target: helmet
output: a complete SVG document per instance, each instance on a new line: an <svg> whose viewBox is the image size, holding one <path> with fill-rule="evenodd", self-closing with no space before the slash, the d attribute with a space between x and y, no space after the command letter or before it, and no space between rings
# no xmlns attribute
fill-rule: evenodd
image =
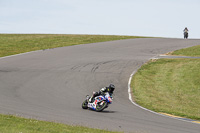
<svg viewBox="0 0 200 133"><path fill-rule="evenodd" d="M108 91L111 93L113 93L114 89L115 91L115 86L112 84L110 84L108 88Z"/></svg>

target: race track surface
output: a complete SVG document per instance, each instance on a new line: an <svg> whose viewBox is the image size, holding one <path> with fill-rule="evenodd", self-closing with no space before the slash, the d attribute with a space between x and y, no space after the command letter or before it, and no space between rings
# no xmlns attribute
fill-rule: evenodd
<svg viewBox="0 0 200 133"><path fill-rule="evenodd" d="M0 113L5 114L13 114L29 118L59 122L68 124L88 126L89 127L119 131L129 132L150 133L200 133L200 125L158 115L144 110L134 105L129 101L128 92L128 81L131 73L151 58L155 56L179 49L196 45L200 45L200 40L194 40L151 38L147 38L145 39L132 39L99 43L87 44L53 49L34 52L26 54L4 58L0 58ZM99 113L89 110L83 110L81 107L82 102L84 101L87 94L91 95L93 91L97 91L102 87L109 85L111 83L115 84L116 88L113 103L104 111Z"/></svg>

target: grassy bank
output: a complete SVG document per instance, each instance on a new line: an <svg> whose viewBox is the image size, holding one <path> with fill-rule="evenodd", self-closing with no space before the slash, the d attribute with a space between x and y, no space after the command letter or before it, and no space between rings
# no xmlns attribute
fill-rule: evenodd
<svg viewBox="0 0 200 133"><path fill-rule="evenodd" d="M128 36L124 36L104 35L74 35L54 34L0 34L0 57L16 54L32 51L44 49L54 48L59 47L76 45L81 44L93 43L98 42L102 42L116 40L127 39L136 38L140 38L142 37Z"/></svg>
<svg viewBox="0 0 200 133"><path fill-rule="evenodd" d="M78 126L71 126L63 124L56 123L43 121L39 121L30 119L26 119L13 116L1 115L0 116L0 133L95 133L116 133L104 130L95 129Z"/></svg>
<svg viewBox="0 0 200 133"><path fill-rule="evenodd" d="M155 60L148 63L142 66L134 76L132 82L131 86L133 89L134 96L134 100L139 104L144 107L158 112L163 112L175 115L181 116L198 120L200 120L200 103L199 105L200 97L200 83L199 85L200 77L200 59L160 59L156 61Z"/></svg>
<svg viewBox="0 0 200 133"><path fill-rule="evenodd" d="M180 55L185 56L200 56L200 45L196 45L198 46L195 46L183 49L177 50L171 53L171 55L178 55L182 56Z"/></svg>

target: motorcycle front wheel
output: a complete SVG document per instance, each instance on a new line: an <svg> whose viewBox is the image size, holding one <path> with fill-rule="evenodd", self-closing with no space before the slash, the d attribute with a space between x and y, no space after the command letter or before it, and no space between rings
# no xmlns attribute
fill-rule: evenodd
<svg viewBox="0 0 200 133"><path fill-rule="evenodd" d="M84 109L88 109L88 101L86 99L82 104L82 108Z"/></svg>
<svg viewBox="0 0 200 133"><path fill-rule="evenodd" d="M103 102L97 104L96 107L96 111L99 112L103 111L107 106L109 104L105 101L104 100L102 105L101 103Z"/></svg>

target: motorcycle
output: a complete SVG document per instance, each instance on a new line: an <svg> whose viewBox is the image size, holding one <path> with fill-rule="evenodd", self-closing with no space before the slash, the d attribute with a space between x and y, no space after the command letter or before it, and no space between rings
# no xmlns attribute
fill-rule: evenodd
<svg viewBox="0 0 200 133"><path fill-rule="evenodd" d="M188 32L184 32L184 39L187 39L188 37Z"/></svg>
<svg viewBox="0 0 200 133"><path fill-rule="evenodd" d="M92 103L89 102L90 96L88 96L87 94L86 99L82 104L82 108L84 109L88 109L88 108L98 112L104 111L103 110L108 107L108 105L112 103L112 99L113 99L111 95L107 92L103 95L102 95L95 97Z"/></svg>

